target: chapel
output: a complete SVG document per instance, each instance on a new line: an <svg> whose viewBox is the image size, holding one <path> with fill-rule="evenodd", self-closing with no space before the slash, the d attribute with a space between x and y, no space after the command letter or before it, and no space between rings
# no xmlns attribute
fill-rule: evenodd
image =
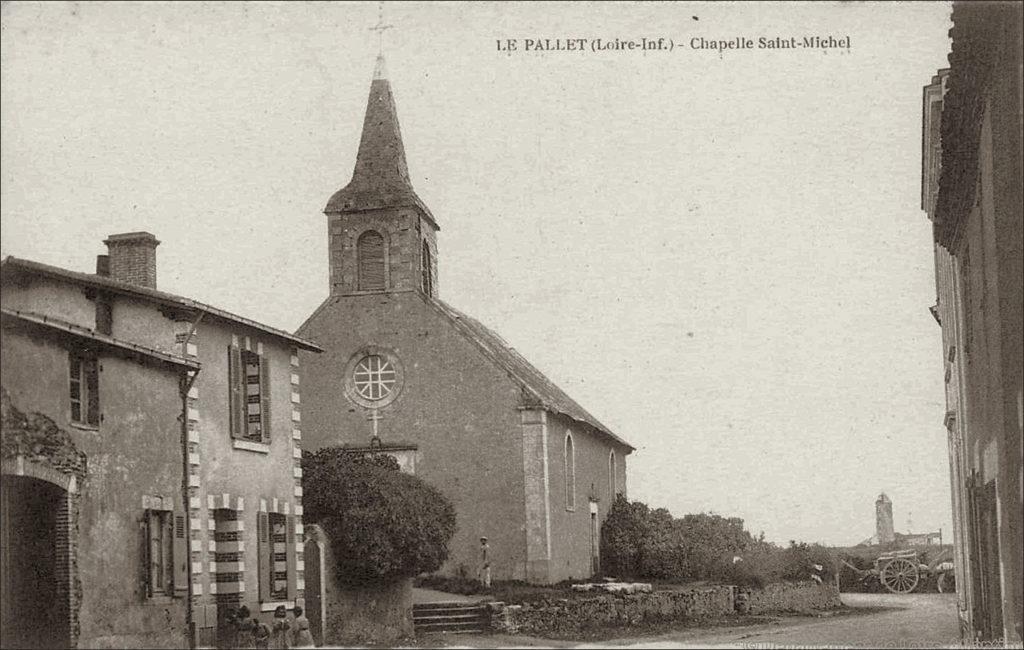
<svg viewBox="0 0 1024 650"><path fill-rule="evenodd" d="M330 294L296 333L323 348L323 354L299 353L303 372L303 447L312 450L332 446L391 449L413 456L402 464L447 495L456 509L458 526L443 573L478 578L488 569L493 580L516 579L544 583L586 578L599 572L600 527L616 495L626 493L626 456L635 449L594 417L488 327L439 299L438 219L412 188L392 89L380 55L372 79L354 171L348 184L331 196L326 205Z"/></svg>

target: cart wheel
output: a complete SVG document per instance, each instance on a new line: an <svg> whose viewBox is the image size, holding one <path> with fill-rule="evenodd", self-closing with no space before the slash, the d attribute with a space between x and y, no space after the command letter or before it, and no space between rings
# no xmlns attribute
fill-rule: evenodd
<svg viewBox="0 0 1024 650"><path fill-rule="evenodd" d="M916 587L920 578L919 569L914 563L902 558L896 558L887 563L881 571L880 580L890 592L900 594L911 593Z"/></svg>

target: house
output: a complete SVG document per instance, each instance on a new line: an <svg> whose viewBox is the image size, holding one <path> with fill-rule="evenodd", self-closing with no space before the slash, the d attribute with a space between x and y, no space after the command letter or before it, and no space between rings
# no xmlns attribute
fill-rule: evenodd
<svg viewBox="0 0 1024 650"><path fill-rule="evenodd" d="M1021 644L1024 585L1022 578L1022 517L1024 410L1024 360L1021 333L1024 328L1024 270L1022 201L1022 123L1021 86L1022 6L1018 3L953 3L950 67L937 73L923 90L922 207L933 224L937 297L931 312L941 327L946 401L944 433L948 441L959 615L966 641L1004 641L1007 645Z"/></svg>
<svg viewBox="0 0 1024 650"><path fill-rule="evenodd" d="M304 370L303 417L306 446L366 445L375 438L385 445L399 441L415 446L415 474L441 490L454 503L459 523L444 573L482 576L484 560L480 538L488 538L491 578L552 582L589 577L598 571L600 527L616 494L626 490L626 457L635 449L560 389L491 329L439 299L438 220L415 192L410 181L396 108L383 59L379 56L371 87L352 180L327 201L330 295L297 331L323 348L324 354L299 353Z"/></svg>
<svg viewBox="0 0 1024 650"><path fill-rule="evenodd" d="M8 456L5 414L4 482L43 473L70 498L70 522L46 533L62 545L37 562L55 567L60 580L51 590L70 589L69 604L55 614L20 610L14 617L38 625L56 615L69 630L69 645L178 646L192 634L199 645L214 645L229 609L244 604L258 617L269 618L274 607L304 602L304 586L298 350L316 352L319 348L301 338L211 306L156 289L156 238L148 233L122 233L105 240L110 254L97 258L97 274L81 273L9 256L0 265L4 327L3 386L15 408L62 432L62 446L81 455L81 463L55 477L49 460L31 474L32 455ZM5 498L5 507L20 508L54 491L51 487L25 483L14 499ZM4 516L4 540L17 539L19 531ZM14 566L22 560L5 552L5 561ZM173 572L161 574L164 558ZM5 579L4 603L11 596Z"/></svg>

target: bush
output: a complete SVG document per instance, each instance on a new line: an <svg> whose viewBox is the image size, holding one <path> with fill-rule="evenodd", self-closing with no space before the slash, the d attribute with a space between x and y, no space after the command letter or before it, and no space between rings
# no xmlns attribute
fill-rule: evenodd
<svg viewBox="0 0 1024 650"><path fill-rule="evenodd" d="M684 582L705 581L742 586L762 587L769 582L809 580L815 574L824 581L834 579L836 561L823 546L792 542L786 549L764 541L763 533L756 539L744 528L742 519L709 513L690 514L674 519L666 509L652 509L640 502L630 502L620 495L613 504L601 532L602 573L620 578Z"/></svg>
<svg viewBox="0 0 1024 650"><path fill-rule="evenodd" d="M339 581L352 586L386 583L439 569L448 556L448 545L456 529L455 511L452 505L439 491L414 476L402 473L393 457L381 454L370 456L357 455L340 448L325 448L303 458L304 517L307 522L319 524L329 536Z"/></svg>

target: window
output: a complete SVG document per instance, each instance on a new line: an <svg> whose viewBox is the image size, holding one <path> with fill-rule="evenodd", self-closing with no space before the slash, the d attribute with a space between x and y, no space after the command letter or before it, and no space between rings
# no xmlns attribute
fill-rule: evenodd
<svg viewBox="0 0 1024 650"><path fill-rule="evenodd" d="M297 595L297 564L296 537L294 533L295 520L293 516L277 513L257 512L259 576L258 581L260 602L293 601Z"/></svg>
<svg viewBox="0 0 1024 650"><path fill-rule="evenodd" d="M364 291L382 290L386 288L385 265L385 245L383 236L376 231L370 230L363 233L357 241L358 289Z"/></svg>
<svg viewBox="0 0 1024 650"><path fill-rule="evenodd" d="M71 421L92 426L99 426L98 362L95 355L80 353L72 353L69 358L69 389Z"/></svg>
<svg viewBox="0 0 1024 650"><path fill-rule="evenodd" d="M564 462L565 490L566 510L575 510L575 485L576 483L575 470L574 445L571 433L567 433L564 446Z"/></svg>
<svg viewBox="0 0 1024 650"><path fill-rule="evenodd" d="M260 443L270 443L270 404L269 361L264 355L233 345L228 349L230 422L232 437Z"/></svg>
<svg viewBox="0 0 1024 650"><path fill-rule="evenodd" d="M614 450L609 451L609 481L610 497L613 503L618 492L617 489L616 462L617 464L616 457Z"/></svg>
<svg viewBox="0 0 1024 650"><path fill-rule="evenodd" d="M179 596L187 594L188 564L188 555L184 516L169 510L145 510L145 526L147 542L146 551L146 575L147 595L151 597L160 595Z"/></svg>
<svg viewBox="0 0 1024 650"><path fill-rule="evenodd" d="M380 355L367 355L355 367L353 380L356 390L360 396L367 400L380 400L390 395L397 379L395 370L388 359Z"/></svg>
<svg viewBox="0 0 1024 650"><path fill-rule="evenodd" d="M421 271L422 279L422 290L428 296L433 295L433 287L431 269L432 263L430 249L428 243L424 239L422 246L422 254L421 261L422 267Z"/></svg>

